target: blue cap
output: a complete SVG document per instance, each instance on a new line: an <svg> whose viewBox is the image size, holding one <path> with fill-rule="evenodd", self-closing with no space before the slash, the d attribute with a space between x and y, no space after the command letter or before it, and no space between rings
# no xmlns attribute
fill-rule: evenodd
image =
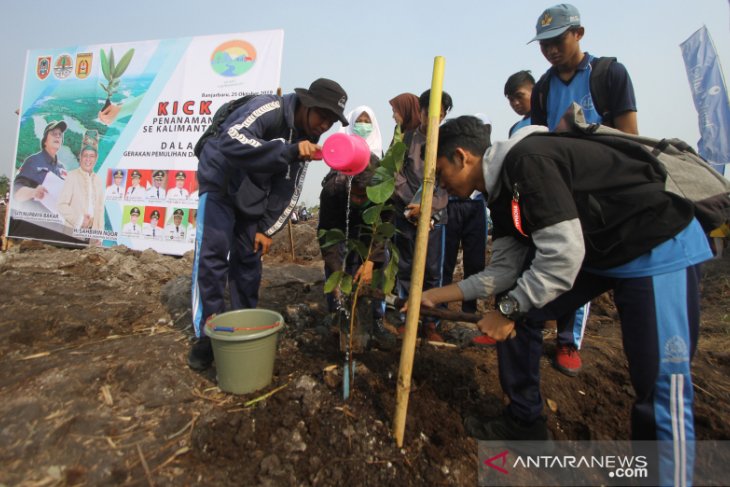
<svg viewBox="0 0 730 487"><path fill-rule="evenodd" d="M536 35L530 42L550 39L559 36L572 27L579 27L581 24L579 11L575 6L568 4L558 4L547 9L541 14L536 23Z"/></svg>

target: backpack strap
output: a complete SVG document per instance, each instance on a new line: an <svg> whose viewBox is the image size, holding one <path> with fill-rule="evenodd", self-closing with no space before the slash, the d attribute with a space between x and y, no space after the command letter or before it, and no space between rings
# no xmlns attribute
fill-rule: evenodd
<svg viewBox="0 0 730 487"><path fill-rule="evenodd" d="M540 77L533 89L538 89L537 104L539 109L539 113L545 114L545 120L537 121L533 118L531 123L535 124L542 124L547 125L547 102L550 86L550 81L552 73L552 69L549 69ZM534 115L534 108L532 112Z"/></svg>
<svg viewBox="0 0 730 487"><path fill-rule="evenodd" d="M612 127L614 126L613 115L610 110L610 89L608 85L608 75L611 65L618 60L614 57L596 57L591 62L591 72L589 81L590 91L594 106L597 112L602 118L602 124Z"/></svg>

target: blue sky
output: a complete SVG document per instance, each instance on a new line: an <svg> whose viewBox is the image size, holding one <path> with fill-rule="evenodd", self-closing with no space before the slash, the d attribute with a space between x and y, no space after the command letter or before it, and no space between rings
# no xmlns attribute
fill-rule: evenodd
<svg viewBox="0 0 730 487"><path fill-rule="evenodd" d="M388 99L406 90L418 94L430 87L434 56L445 56L444 88L454 99L453 115L484 113L492 119L495 138L503 138L518 117L510 110L502 91L507 76L521 69L530 69L536 77L549 67L536 44L526 44L534 34L536 18L553 1L449 0L343 2L339 1L202 2L198 0L126 0L122 2L26 0L10 0L0 3L0 17L6 19L0 57L5 65L0 116L0 174L11 175L19 120L13 111L20 106L26 51L32 49L277 29L285 30L281 85L284 92L306 86L317 77L336 79L349 93L348 109L363 104L373 107L387 146L394 127ZM726 73L730 63L730 16L728 0L575 1L587 32L580 46L591 54L615 56L627 66L637 93L639 131L644 135L680 137L695 146L699 137L697 118L678 45L704 24L708 27ZM321 178L328 172L323 163L311 163L302 200L311 206L318 202Z"/></svg>

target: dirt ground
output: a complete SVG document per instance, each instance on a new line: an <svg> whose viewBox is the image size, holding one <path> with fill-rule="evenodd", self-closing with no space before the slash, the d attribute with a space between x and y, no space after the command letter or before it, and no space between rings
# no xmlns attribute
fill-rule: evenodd
<svg viewBox="0 0 730 487"><path fill-rule="evenodd" d="M477 485L477 442L464 434L462 419L467 415L498 416L505 402L498 382L495 350L462 346L475 331L464 323L445 323L447 340L460 346L449 348L420 345L416 354L404 448L397 448L391 435L400 349L387 352L374 349L360 353L352 397L345 402L335 373L327 367L343 365L336 335L325 320L322 271L311 224L295 225L297 263L291 263L286 230L276 240L274 256L266 259L260 306L282 312L288 324L280 339L272 385L245 397L225 394L216 387L215 372L195 373L184 364L190 338L189 290L191 255L178 258L123 248L70 250L19 240L0 258L0 485L259 485L264 486ZM542 386L549 426L557 439L628 439L632 396L615 310L607 296L594 302L583 351L584 369L576 379L564 376L550 366L555 333L546 333ZM730 440L730 258L708 262L703 283L701 337L693 364L697 439ZM273 394L252 404L246 403L268 392Z"/></svg>

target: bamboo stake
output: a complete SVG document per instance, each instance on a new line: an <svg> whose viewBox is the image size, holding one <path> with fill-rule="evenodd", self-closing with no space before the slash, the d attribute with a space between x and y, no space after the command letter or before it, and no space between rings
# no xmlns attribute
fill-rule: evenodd
<svg viewBox="0 0 730 487"><path fill-rule="evenodd" d="M436 152L440 119L445 59L441 55L434 58L434 64L429 105L427 135L422 196L417 232L405 328L406 328L402 346L397 385L397 396L393 430L398 448L402 447L405 427L416 341L427 247L427 242L430 226L433 192L435 181Z"/></svg>

